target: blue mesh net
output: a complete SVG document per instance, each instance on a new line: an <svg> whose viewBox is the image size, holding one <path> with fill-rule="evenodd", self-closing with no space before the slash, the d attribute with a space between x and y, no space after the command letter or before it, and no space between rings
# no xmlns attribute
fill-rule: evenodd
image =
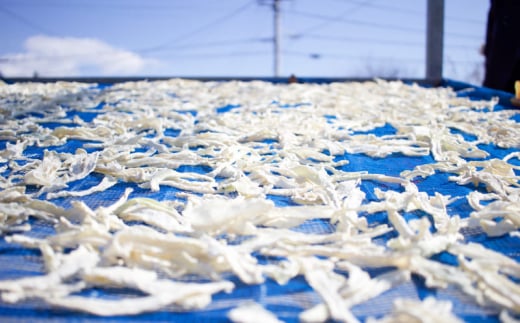
<svg viewBox="0 0 520 323"><path fill-rule="evenodd" d="M121 321L218 322L228 322L227 312L245 300L254 300L273 312L283 321L297 322L300 311L320 302L320 298L300 275L283 286L269 279L262 285L246 285L235 277L229 276L236 286L231 294L217 293L208 308L195 311L186 311L172 305L159 311L134 316L102 317L52 307L39 300L29 300L14 304L7 303L0 300L0 321L92 321L115 322ZM421 277L414 275L412 281L399 286L369 301L352 308L353 313L361 320L371 316L379 317L391 311L393 300L398 297L421 299L431 296L453 302L455 314L468 322L494 322L499 320L495 310L477 305L474 301L454 287L441 290L428 288ZM43 262L39 251L25 248L13 243L7 243L3 236L0 240L0 280L13 279L44 274ZM336 157L336 161L346 159L350 162L339 169L346 171L359 171L396 176L405 170L410 170L419 165L433 163L431 156L411 157L395 154L382 158L371 158L361 154L348 154ZM172 187L162 187L158 193L139 187L135 184L121 182L107 190L79 198L59 198L52 201L63 208L70 208L72 200L80 200L92 208L110 205L119 198L127 187L133 187L132 197L144 197L160 200L177 200L180 190ZM471 184L462 186L448 180L450 174L438 173L433 176L413 179L420 190L432 195L436 192L460 198L448 206L448 214L467 218L472 210L465 197L470 192L476 190L486 191L484 187L475 187ZM507 235L491 238L478 230L465 230L465 240L482 244L487 248L500 252L520 262L520 238ZM64 145L47 148L32 146L25 149L25 155L32 158L42 158L45 149L61 152L72 152L90 142L70 139ZM139 292L124 289L92 288L80 292L84 296L114 299L125 297L140 296ZM462 91L458 95L478 99L487 99L498 96L501 100L496 109L512 108L508 105L509 95L483 88L477 88L474 92ZM366 180L360 185L368 201L376 201L374 190L403 190L398 184ZM322 234L333 232L334 228L329 221L316 219L308 221L294 229L301 232ZM35 237L44 237L55 233L52 225L42 220L30 218L31 230L25 234ZM81 180L70 183L70 190L82 190L98 184L104 176L94 173ZM98 115L102 104L89 111L67 111L67 118L71 120L77 116L87 123ZM499 148L492 145L481 145L478 147L490 153L489 158L501 158L516 150ZM446 251L430 257L436 261L450 265L457 265L457 259ZM382 212L366 215L370 225L388 223L387 214ZM210 167L183 165L176 170L205 174L211 171ZM279 196L267 196L278 206L294 205L290 198ZM378 136L395 133L395 129L388 124L371 132ZM45 122L40 125L51 129L71 125L58 122ZM231 113L240 106L227 105L217 109L218 113ZM459 90L469 86L458 82L447 81L444 85ZM397 234L391 232L377 238L382 245ZM387 269L366 269L373 278L383 274ZM173 137L179 135L179 129L167 129L164 134ZM412 212L403 215L408 219L418 218L425 215ZM265 256L257 255L259 263L265 263L275 260ZM36 192L37 188L28 186L28 193ZM183 111L196 117L198 111ZM0 144L0 148L4 149L7 143L4 139ZM520 113L512 117L520 123ZM84 148L91 153L97 148ZM266 145L274 142L266 140ZM336 118L331 115L326 118Z"/></svg>

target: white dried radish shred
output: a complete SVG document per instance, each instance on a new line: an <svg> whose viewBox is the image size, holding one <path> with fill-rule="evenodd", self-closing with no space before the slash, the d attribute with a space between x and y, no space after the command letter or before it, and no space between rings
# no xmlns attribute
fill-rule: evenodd
<svg viewBox="0 0 520 323"><path fill-rule="evenodd" d="M275 314L267 310L260 304L252 302L248 302L240 305L229 312L227 316L232 322L239 323L245 323L253 321L263 322L268 323L279 323L283 322L278 319Z"/></svg>
<svg viewBox="0 0 520 323"><path fill-rule="evenodd" d="M275 84L257 81L205 82L177 79L165 81L120 83L102 90L91 84L67 83L0 83L0 139L7 142L0 155L0 231L8 242L41 250L46 275L0 281L0 291L3 302L18 302L28 298L39 298L51 305L106 316L136 314L175 305L189 311L210 306L212 294L232 291L234 285L227 280L232 274L246 284L262 284L267 276L284 285L301 274L323 301L303 310L299 317L302 321L358 321L351 308L410 281L410 273L423 277L427 287L440 288L455 286L479 304L493 308L504 317L520 312L520 288L517 281L520 264L511 257L464 240L464 230L478 229L489 235L519 237L520 217L520 153L514 152L501 159L491 157L477 145L490 144L503 148L520 149L520 125L511 119L517 111L492 109L497 101L473 101L458 97L450 88L430 88L385 81L320 84ZM421 302L397 298L393 312L374 322L417 321L458 321L449 302L428 298ZM353 153L383 159L396 153L425 159L424 163L395 175L343 170ZM446 172L453 183L467 187L482 185L487 191L472 190L466 197L422 193L413 180ZM100 199L118 183L136 185L139 190L153 194L175 189L180 191L160 201L126 189L112 205L93 207L74 198L94 196ZM115 300L72 295L93 286L135 289L146 295ZM245 321L250 314L275 322L277 318L258 304L248 303L229 312L230 320ZM37 217L54 225L56 234L35 238L19 232L29 231L28 217ZM450 210L450 204L465 197L474 211L464 220ZM330 224L330 232L301 232L302 223L318 220ZM104 177L98 185L70 191L69 186L94 174ZM372 201L361 189L363 181L385 184L386 189L375 188ZM444 251L456 257L458 263L451 266L429 258ZM64 154L54 149L73 140L83 142L82 148ZM368 218L383 211L388 217L387 223L369 225ZM395 129L395 133L378 136L369 132L382 126ZM366 269L392 267L392 271L371 277ZM281 261L259 263L255 255L281 257ZM292 206L277 206L271 198L288 198ZM403 215L409 211L424 214L420 219L408 220ZM61 207L58 198L70 200L70 208ZM188 282L193 276L214 282ZM82 113L97 114L92 120L82 119ZM67 118L67 110L80 112L74 118ZM453 130L475 137L470 141ZM43 155L31 151L38 147ZM48 122L59 124L49 129Z"/></svg>
<svg viewBox="0 0 520 323"><path fill-rule="evenodd" d="M394 301L392 313L380 319L368 318L367 323L418 322L429 323L440 322L450 322L457 323L462 321L452 313L452 304L447 301L439 301L432 297L428 297L422 301L418 301L399 298Z"/></svg>

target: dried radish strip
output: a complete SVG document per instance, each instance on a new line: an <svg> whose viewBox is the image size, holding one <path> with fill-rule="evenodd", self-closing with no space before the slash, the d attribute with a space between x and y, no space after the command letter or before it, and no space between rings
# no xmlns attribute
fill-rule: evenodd
<svg viewBox="0 0 520 323"><path fill-rule="evenodd" d="M251 322L252 318L260 322L271 323L281 323L281 321L271 312L267 310L261 305L257 303L245 303L235 308L228 313L228 318L232 321L238 323L244 323Z"/></svg>

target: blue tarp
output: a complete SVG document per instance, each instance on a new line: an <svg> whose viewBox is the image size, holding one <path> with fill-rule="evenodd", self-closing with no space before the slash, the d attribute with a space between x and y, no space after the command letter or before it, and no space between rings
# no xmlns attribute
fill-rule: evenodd
<svg viewBox="0 0 520 323"><path fill-rule="evenodd" d="M39 321L50 320L54 322L77 321L94 321L113 322L118 321L227 322L226 313L244 299L250 299L258 302L273 312L283 321L296 322L303 306L316 303L319 299L301 275L283 287L268 279L263 285L246 285L235 278L229 277L237 286L231 294L220 293L214 296L214 306L209 309L190 312L174 311L170 308L155 312L134 316L105 318L51 307L42 301L31 300L13 304L0 301L0 321ZM423 299L429 296L452 301L454 305L453 312L467 322L498 322L497 314L489 315L490 311L477 305L455 288L440 290L427 288L423 279L418 276L413 276L412 282L398 287L370 301L354 307L352 311L358 318L363 319L390 311L393 299L397 297L409 297L415 299ZM1 236L0 243L0 280L44 274L44 270L40 252L24 248L16 244L8 243ZM380 159L359 155L347 154L336 159L348 159L349 163L341 168L346 171L365 171L396 176L401 172L419 165L433 162L432 156L412 157L396 154ZM119 198L126 186L134 189L131 197L148 197L160 200L176 199L177 189L164 187L158 192L152 192L129 183L119 183L106 191L79 198L93 209L102 205L109 205ZM464 196L476 188L470 185L460 186L448 180L448 174L441 173L415 181L419 189L431 195L437 192L455 197ZM467 234L464 240L480 243L486 247L500 252L520 262L520 238L507 235L490 239L482 232L475 234ZM500 102L496 109L512 109L509 103L510 94L479 87L472 91L466 91L469 85L453 81L445 81L442 86L454 87L463 96L473 99L488 99L499 96ZM42 237L54 233L54 228L44 221L30 218L32 228L28 235ZM330 232L334 229L328 221L314 220L305 223L297 229L306 232ZM91 288L80 295L114 298L132 292L123 290ZM93 174L84 179L71 184L69 190L82 190L100 182L103 175ZM467 217L472 210L464 197L450 205L449 213ZM362 181L362 189L367 195L367 200L375 200L374 188L386 189L393 184L368 181ZM503 149L490 145L479 145L490 154L489 158L502 158L515 149ZM73 152L84 145L85 141L69 140L62 146L52 148L59 152ZM91 111L69 111L67 116L71 119L77 116L87 122L97 115L96 109L101 107L93 107ZM456 259L447 252L434 255L433 259L446 264L456 264ZM43 157L44 148L32 146L26 149L25 154L32 157ZM386 213L378 213L368 217L369 223L387 223ZM185 166L176 170L204 173L212 170L199 166ZM395 133L395 129L388 125L372 132L378 135ZM280 197L271 197L278 206L291 205L291 199ZM52 202L66 208L70 207L71 198L62 198ZM382 275L385 269L368 269L372 276ZM49 122L41 125L49 128L58 127L59 123ZM225 114L234 107L224 107L218 111ZM396 234L388 233L383 239L391 239ZM5 149L6 140L0 142L0 149ZM269 261L265 257L259 256L259 262ZM516 114L515 120L520 123L520 114ZM405 216L409 217L419 216L411 213ZM172 130L171 137L179 134Z"/></svg>

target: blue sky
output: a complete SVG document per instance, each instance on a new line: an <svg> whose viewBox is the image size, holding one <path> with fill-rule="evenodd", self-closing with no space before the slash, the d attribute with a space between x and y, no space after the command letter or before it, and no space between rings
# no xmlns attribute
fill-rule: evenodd
<svg viewBox="0 0 520 323"><path fill-rule="evenodd" d="M41 76L241 76L273 76L272 38L273 34L273 15L269 0L192 0L188 1L162 0L0 0L0 70L4 76L31 75L36 71ZM374 76L424 77L426 0L281 0L281 75L333 77ZM483 58L478 51L484 40L485 26L489 4L489 0L446 0L444 77L478 83L482 77Z"/></svg>

